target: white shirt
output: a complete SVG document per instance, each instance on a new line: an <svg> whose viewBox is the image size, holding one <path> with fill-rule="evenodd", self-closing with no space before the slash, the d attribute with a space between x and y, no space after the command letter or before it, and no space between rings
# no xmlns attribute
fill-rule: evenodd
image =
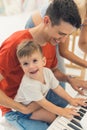
<svg viewBox="0 0 87 130"><path fill-rule="evenodd" d="M58 87L59 83L57 79L56 79L54 75L50 69L44 67L43 72L44 74L45 84L41 83L41 82L30 78L25 75L23 77L19 88L16 96L15 99L17 102L20 102L26 105L32 102L33 101L38 101L44 98L44 96L45 98L49 90L50 89L56 89L54 88Z"/></svg>

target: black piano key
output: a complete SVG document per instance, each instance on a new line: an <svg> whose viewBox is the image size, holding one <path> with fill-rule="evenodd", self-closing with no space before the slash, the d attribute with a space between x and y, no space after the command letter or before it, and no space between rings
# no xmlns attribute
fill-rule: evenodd
<svg viewBox="0 0 87 130"><path fill-rule="evenodd" d="M83 119L79 116L75 116L73 117L79 120Z"/></svg>
<svg viewBox="0 0 87 130"><path fill-rule="evenodd" d="M74 125L69 123L68 126L74 129L75 130L81 130L79 128Z"/></svg>
<svg viewBox="0 0 87 130"><path fill-rule="evenodd" d="M74 123L75 125L81 128L83 127L79 124L81 123L79 123L75 120L72 119L70 122Z"/></svg>
<svg viewBox="0 0 87 130"><path fill-rule="evenodd" d="M85 114L86 112L86 111L80 108L79 111Z"/></svg>
<svg viewBox="0 0 87 130"><path fill-rule="evenodd" d="M80 106L83 108L87 110L87 106Z"/></svg>
<svg viewBox="0 0 87 130"><path fill-rule="evenodd" d="M78 112L82 118L84 115L84 114L80 112Z"/></svg>

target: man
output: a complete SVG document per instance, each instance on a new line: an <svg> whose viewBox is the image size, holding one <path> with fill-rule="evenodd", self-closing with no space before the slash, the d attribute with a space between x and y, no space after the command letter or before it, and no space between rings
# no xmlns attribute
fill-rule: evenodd
<svg viewBox="0 0 87 130"><path fill-rule="evenodd" d="M10 110L2 106L5 106L17 110L26 114L26 113L30 113L32 112L39 107L37 104L31 103L28 107L28 109L30 110L26 111L27 108L26 108L20 104L20 105L12 100L12 97L13 99L15 95L19 86L21 79L23 75L23 72L19 64L18 60L16 56L16 50L18 43L19 45L21 41L25 39L29 39L32 40L37 44L39 43L42 47L44 56L47 58L47 62L46 66L50 68L51 68L55 75L58 80L63 80L61 81L69 82L75 90L79 90L77 91L81 92L79 88L84 87L82 88L86 88L87 84L87 82L81 81L66 75L60 72L57 68L57 63L55 46L57 43L64 42L67 38L75 29L80 27L81 21L78 11L77 7L74 2L73 0L54 0L53 3L50 4L48 8L45 16L43 19L42 23L36 27L28 30L24 30L16 32L12 35L6 40L3 43L0 49L0 78L1 76L0 86L1 90L0 91L0 104L2 105L1 108L3 115L7 113ZM26 124L26 128L23 127L24 130L26 129L27 130L46 130L48 126L47 125L47 124L42 122L29 120L27 120L24 123L22 119L23 124L22 122L23 125ZM49 42L52 44L47 44L47 42Z"/></svg>

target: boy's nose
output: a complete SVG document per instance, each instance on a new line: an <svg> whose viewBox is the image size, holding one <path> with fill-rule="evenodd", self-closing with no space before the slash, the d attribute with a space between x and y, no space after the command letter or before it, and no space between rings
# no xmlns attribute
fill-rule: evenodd
<svg viewBox="0 0 87 130"><path fill-rule="evenodd" d="M33 68L34 66L33 62L32 64L31 62L29 65L29 68Z"/></svg>

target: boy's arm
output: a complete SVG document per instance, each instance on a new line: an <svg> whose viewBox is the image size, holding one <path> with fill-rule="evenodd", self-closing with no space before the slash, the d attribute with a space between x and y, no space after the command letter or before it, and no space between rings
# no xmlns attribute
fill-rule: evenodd
<svg viewBox="0 0 87 130"><path fill-rule="evenodd" d="M55 89L53 89L53 91L64 99L68 101L69 103L70 104L74 106L80 106L78 105L83 106L87 106L87 102L86 104L87 100L87 99L83 98L74 98L69 95L61 86L59 86Z"/></svg>
<svg viewBox="0 0 87 130"><path fill-rule="evenodd" d="M57 88L53 89L52 90L58 95L70 103L72 100L73 99L63 88L59 85Z"/></svg>
<svg viewBox="0 0 87 130"><path fill-rule="evenodd" d="M75 108L62 108L55 105L44 98L41 100L36 102L40 105L40 106L50 112L60 116L64 116L64 117L68 118L74 115L80 116L79 115L76 111Z"/></svg>
<svg viewBox="0 0 87 130"><path fill-rule="evenodd" d="M41 107L57 115L61 115L62 113L62 108L55 105L44 98L41 100L36 102L41 106Z"/></svg>

